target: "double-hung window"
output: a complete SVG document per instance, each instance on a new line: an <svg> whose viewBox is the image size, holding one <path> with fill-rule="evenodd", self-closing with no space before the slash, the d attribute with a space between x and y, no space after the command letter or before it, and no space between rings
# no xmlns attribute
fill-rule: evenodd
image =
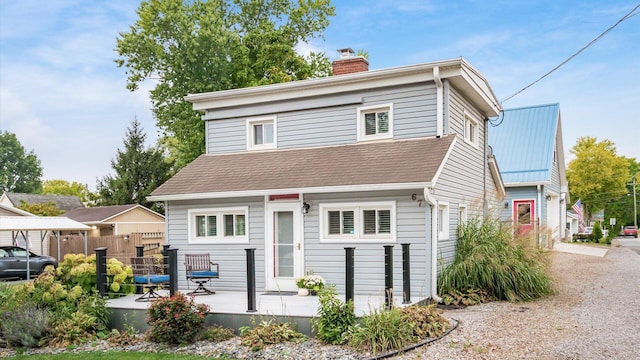
<svg viewBox="0 0 640 360"><path fill-rule="evenodd" d="M189 243L247 243L248 239L246 231L247 207L238 207L236 208L204 209L193 209L188 211L189 231Z"/></svg>
<svg viewBox="0 0 640 360"><path fill-rule="evenodd" d="M474 146L478 147L478 121L472 115L465 111L464 114L464 138L466 142Z"/></svg>
<svg viewBox="0 0 640 360"><path fill-rule="evenodd" d="M383 202L341 203L334 203L320 204L320 213L321 241L326 242L343 242L347 241L374 242L395 242L396 235L395 224L395 202L391 201Z"/></svg>
<svg viewBox="0 0 640 360"><path fill-rule="evenodd" d="M276 142L277 126L277 122L275 117L270 117L266 118L253 118L247 120L247 138L248 150L256 150L276 148L277 140Z"/></svg>
<svg viewBox="0 0 640 360"><path fill-rule="evenodd" d="M362 107L359 107L357 111L358 121L357 131L358 133L358 141L364 141L393 138L393 108L392 104L385 104L383 105L378 105Z"/></svg>

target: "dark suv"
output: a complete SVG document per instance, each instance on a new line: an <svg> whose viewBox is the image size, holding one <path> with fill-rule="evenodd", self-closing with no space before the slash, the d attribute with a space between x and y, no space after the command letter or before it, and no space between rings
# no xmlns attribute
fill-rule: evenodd
<svg viewBox="0 0 640 360"><path fill-rule="evenodd" d="M27 250L21 247L13 246L0 246L0 278L26 278L27 261ZM30 274L33 276L37 275L43 272L46 266L50 265L57 267L58 263L55 258L48 256L41 256L29 251L29 266Z"/></svg>

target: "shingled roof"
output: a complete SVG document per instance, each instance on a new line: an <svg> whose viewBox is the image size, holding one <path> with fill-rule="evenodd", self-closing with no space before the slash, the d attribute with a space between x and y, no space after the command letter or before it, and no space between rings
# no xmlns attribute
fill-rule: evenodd
<svg viewBox="0 0 640 360"><path fill-rule="evenodd" d="M51 202L53 202L59 210L68 211L80 207L85 207L78 197L74 196L50 195L36 194L20 193L4 192L5 196L10 200L14 207L20 207L23 200L26 204L45 204Z"/></svg>
<svg viewBox="0 0 640 360"><path fill-rule="evenodd" d="M65 216L79 222L86 223L97 223L105 221L115 216L125 212L138 206L138 204L127 204L123 205L116 205L87 208L78 208L65 213Z"/></svg>
<svg viewBox="0 0 640 360"><path fill-rule="evenodd" d="M365 185L410 184L424 184L433 181L453 143L455 136L448 136L440 138L426 138L314 148L214 155L202 155L151 193L150 200L175 199L188 194L202 194L202 197L226 194L232 197L234 192L257 192L274 190L311 189Z"/></svg>

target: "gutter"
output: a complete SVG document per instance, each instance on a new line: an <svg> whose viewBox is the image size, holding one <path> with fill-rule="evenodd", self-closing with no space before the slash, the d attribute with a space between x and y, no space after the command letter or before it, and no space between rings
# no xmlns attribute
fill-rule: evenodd
<svg viewBox="0 0 640 360"><path fill-rule="evenodd" d="M437 295L437 256L438 234L438 203L432 194L433 188L425 187L424 190L424 197L426 202L430 205L431 213L431 285L431 298L438 303L442 301L442 298Z"/></svg>

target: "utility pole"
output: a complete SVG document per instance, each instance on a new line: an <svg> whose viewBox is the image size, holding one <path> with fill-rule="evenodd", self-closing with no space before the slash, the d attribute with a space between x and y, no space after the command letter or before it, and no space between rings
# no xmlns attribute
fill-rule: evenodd
<svg viewBox="0 0 640 360"><path fill-rule="evenodd" d="M634 175L632 184L633 188L633 196L634 214L634 224L636 227L636 229L638 225L637 222L637 209L636 190L636 178Z"/></svg>

